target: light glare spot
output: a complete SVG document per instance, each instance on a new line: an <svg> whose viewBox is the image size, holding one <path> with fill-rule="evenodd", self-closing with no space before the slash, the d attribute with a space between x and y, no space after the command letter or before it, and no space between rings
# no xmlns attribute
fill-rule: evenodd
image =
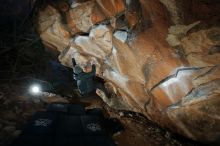
<svg viewBox="0 0 220 146"><path fill-rule="evenodd" d="M38 85L34 85L32 86L30 91L32 92L30 93L37 94L41 92L39 91L41 91L39 86Z"/></svg>

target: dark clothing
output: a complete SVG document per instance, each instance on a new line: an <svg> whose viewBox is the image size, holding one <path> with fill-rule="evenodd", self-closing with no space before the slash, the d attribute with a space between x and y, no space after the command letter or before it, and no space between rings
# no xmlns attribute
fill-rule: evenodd
<svg viewBox="0 0 220 146"><path fill-rule="evenodd" d="M17 138L11 146L116 146L110 135L112 131L108 131L108 126L114 126L110 129L115 129L114 134L115 133L122 129L116 129L114 127L118 127L118 122L111 122L112 120L104 117L101 112L97 112L97 110L93 111L85 111L84 107L79 105L63 104L53 104L48 106L47 111L37 112L26 125L23 130L21 135ZM119 126L121 125L119 122Z"/></svg>
<svg viewBox="0 0 220 146"><path fill-rule="evenodd" d="M94 80L95 75L96 71L95 65L92 66L92 71L89 73L82 72L78 74L74 74L74 78L77 82L77 86L81 94L86 95L84 94L88 94L90 93L96 89L96 82Z"/></svg>

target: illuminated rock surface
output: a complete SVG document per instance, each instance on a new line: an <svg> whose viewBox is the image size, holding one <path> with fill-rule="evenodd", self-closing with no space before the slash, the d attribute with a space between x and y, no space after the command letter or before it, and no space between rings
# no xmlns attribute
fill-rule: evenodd
<svg viewBox="0 0 220 146"><path fill-rule="evenodd" d="M41 38L44 44L48 47L60 52L59 60L63 64L72 68L71 58L75 58L77 64L83 67L88 64L95 64L97 68L97 75L105 80L108 90L116 95L113 99L101 98L109 105L117 109L124 109L142 113L150 119L158 124L195 140L206 142L212 142L217 140L220 136L220 65L220 29L218 24L219 16L217 17L220 8L220 4L215 1L206 3L199 1L197 6L193 1L190 7L186 0L179 3L169 0L157 0L153 1L147 0L141 0L137 5L138 1L130 0L125 3L121 0L113 0L109 1L99 0L94 0L76 4L71 8L61 14L57 9L49 5L43 9L39 11L38 20L38 27ZM204 17L193 8L200 8L206 10L210 16ZM185 12L183 8L186 4L190 10ZM120 30L122 34L114 35ZM192 12L193 16L189 15L189 11ZM63 23L64 19L68 23ZM188 16L185 20L185 15ZM171 19L167 16L170 15Z"/></svg>

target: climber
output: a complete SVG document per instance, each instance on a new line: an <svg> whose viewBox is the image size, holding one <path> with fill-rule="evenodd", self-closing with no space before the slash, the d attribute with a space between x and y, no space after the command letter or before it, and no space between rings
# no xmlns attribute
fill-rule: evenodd
<svg viewBox="0 0 220 146"><path fill-rule="evenodd" d="M95 91L97 88L101 90L107 95L106 88L105 90L104 84L95 78L96 73L96 69L95 65L90 65L90 64L85 66L84 71L78 64L77 66L74 58L72 59L73 67L74 76L73 74L74 79L77 81L77 86L79 90L82 95L86 95Z"/></svg>
<svg viewBox="0 0 220 146"><path fill-rule="evenodd" d="M84 72L82 68L78 65L77 66L74 58L72 59L73 67L73 72L74 72L73 76L74 78L77 82L77 86L81 94L84 95L88 94L94 91L96 88L94 79L96 70L95 65L92 65L92 69L90 69L90 72ZM86 67L84 68L86 68L90 67L88 66Z"/></svg>

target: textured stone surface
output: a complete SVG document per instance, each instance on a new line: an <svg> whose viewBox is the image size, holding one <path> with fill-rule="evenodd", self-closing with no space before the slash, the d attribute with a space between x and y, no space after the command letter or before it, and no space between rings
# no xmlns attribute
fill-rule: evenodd
<svg viewBox="0 0 220 146"><path fill-rule="evenodd" d="M220 54L218 50L218 46L220 45L220 29L219 27L215 27L209 29L203 30L193 33L186 37L182 39L181 45L186 55L186 58L189 62L191 66L201 67L206 66L211 66L218 65L220 62Z"/></svg>
<svg viewBox="0 0 220 146"><path fill-rule="evenodd" d="M199 21L197 22L196 22L186 26L187 25L176 25L172 26L169 28L169 32L167 33L169 33L166 39L170 46L174 47L179 45L182 43L180 42L183 37L186 36L187 32L194 27L200 23Z"/></svg>
<svg viewBox="0 0 220 146"><path fill-rule="evenodd" d="M104 14L109 18L110 18L124 11L125 9L124 3L123 0L112 0L108 1L104 0L96 0L96 1Z"/></svg>
<svg viewBox="0 0 220 146"><path fill-rule="evenodd" d="M61 16L57 10L51 6L47 6L46 8L39 11L38 24L38 31L40 32L40 36L42 39L44 44L50 48L55 49L53 50L61 51L66 47L67 47L70 41L70 35L69 31L66 30L65 26L66 25L61 22Z"/></svg>
<svg viewBox="0 0 220 146"><path fill-rule="evenodd" d="M82 3L79 5L69 10L69 11L66 16L67 18L67 22L69 26L70 27L73 34L79 32L88 32L91 27L95 24L99 22L104 20L105 18L105 17L102 13L97 7L97 6L94 1L87 1L89 2Z"/></svg>
<svg viewBox="0 0 220 146"><path fill-rule="evenodd" d="M215 15L220 13L220 8L219 10L220 4L218 0L211 0L213 1L207 0L177 0L179 1L173 0L159 0L166 8L172 24L176 25L180 24L184 24L187 25L194 22L195 20L198 21L202 21L209 25L214 25L212 24L217 23L219 24L219 16Z"/></svg>
<svg viewBox="0 0 220 146"><path fill-rule="evenodd" d="M218 80L212 81L205 84L201 85L197 88L191 91L187 96L183 98L182 102L178 103L177 105L171 106L167 112L167 113L173 124L174 124L180 128L182 132L186 133L187 135L193 139L203 139L203 141L214 141L219 138L220 124L219 115L220 117L219 110L220 98L219 100L220 92L220 85L219 78ZM204 132L205 134L205 139L204 136Z"/></svg>
<svg viewBox="0 0 220 146"><path fill-rule="evenodd" d="M164 4L166 8L169 12L171 17L172 22L175 24L181 24L182 18L180 17L181 15L181 13L178 7L177 6L177 1L173 0L160 0L160 2Z"/></svg>
<svg viewBox="0 0 220 146"><path fill-rule="evenodd" d="M89 64L95 64L97 69L96 75L104 79L106 88L112 93L113 97L106 97L101 91L97 91L98 95L110 106L116 109L123 109L130 110L142 113L155 122L174 131L196 140L204 142L212 142L216 140L220 137L219 128L219 104L220 70L219 72L220 32L219 27L210 25L206 18L199 20L198 18L202 15L196 12L194 16L184 17L189 15L187 11L179 11L187 9L182 6L189 6L190 11L194 9L196 4L189 5L190 0L184 1L180 1L157 0L153 1L147 0L140 0L138 4L134 0L124 2L120 0L114 0L108 1L100 0L83 2L71 8L64 16L67 20L67 26L60 19L61 16L55 9L49 6L43 11L39 11L39 20L51 15L47 22L39 21L39 30L42 39L45 44L60 52L59 60L64 65L72 67L71 58L75 58L77 64L83 68ZM212 12L206 3L198 2L198 7L207 8L211 15L218 10L216 8ZM115 33L123 31L123 38ZM212 23L216 22L213 15ZM130 20L135 18L134 23ZM170 12L171 22L168 14ZM214 7L212 2L210 7ZM176 24L171 27L170 24ZM73 34L71 38L69 34ZM44 27L46 30L42 31ZM62 32L59 34L55 32Z"/></svg>

